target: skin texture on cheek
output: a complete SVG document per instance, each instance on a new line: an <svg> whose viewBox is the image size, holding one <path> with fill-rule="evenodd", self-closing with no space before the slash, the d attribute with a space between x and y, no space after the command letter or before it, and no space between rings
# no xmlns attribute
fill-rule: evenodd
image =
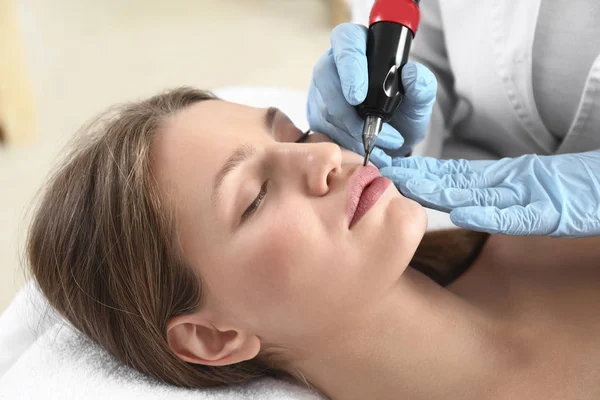
<svg viewBox="0 0 600 400"><path fill-rule="evenodd" d="M263 220L261 226L254 230L252 237L243 245L245 252L254 262L251 272L259 285L265 286L264 298L269 301L291 301L290 297L293 293L293 289L297 286L297 280L307 260L306 253L310 251L310 239L306 233L311 231L310 225L300 223L303 217L302 213L288 212L286 218L283 214L287 211L277 204L267 216L262 216Z"/></svg>
<svg viewBox="0 0 600 400"><path fill-rule="evenodd" d="M227 243L222 243L222 251L224 258L221 269L214 271L215 275L211 277L219 287L219 291L215 295L226 296L235 302L235 307L245 310L239 313L250 313L255 314L259 311L264 314L269 313L274 304L283 302L291 290L290 265L294 259L294 242L291 236L294 230L298 231L298 226L290 219L278 217L276 200L272 194L268 194L259 210L241 225Z"/></svg>
<svg viewBox="0 0 600 400"><path fill-rule="evenodd" d="M328 300L336 297L335 291L330 292L330 282L335 282L336 270L344 263L339 257L340 246L334 244L331 236L326 233L323 225L308 211L289 203L285 204L278 203L263 211L268 211L268 215L256 215L255 226L251 226L237 238L231 247L236 248L239 254L232 256L238 263L229 279L236 279L235 285L226 289L225 293L236 293L236 303L240 309L239 314L243 319L253 315L252 320L260 321L259 330L269 337L282 339L307 334L312 329L317 330L321 324L327 323L333 305L327 304ZM246 261L240 264L241 258ZM339 305L345 303L335 301Z"/></svg>

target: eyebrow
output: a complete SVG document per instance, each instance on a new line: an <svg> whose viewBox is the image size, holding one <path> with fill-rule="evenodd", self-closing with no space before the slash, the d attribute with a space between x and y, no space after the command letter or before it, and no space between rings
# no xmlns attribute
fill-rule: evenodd
<svg viewBox="0 0 600 400"><path fill-rule="evenodd" d="M213 184L213 192L211 198L214 206L219 197L221 187L226 177L256 153L256 148L250 144L244 144L236 149L228 158L215 176ZM277 107L269 107L266 112L263 119L264 125L268 131L272 131L276 115L281 111Z"/></svg>
<svg viewBox="0 0 600 400"><path fill-rule="evenodd" d="M274 121L277 114L281 112L278 108L274 107L269 107L271 108L268 108L265 114L264 121L265 128L270 132L272 131L274 125Z"/></svg>

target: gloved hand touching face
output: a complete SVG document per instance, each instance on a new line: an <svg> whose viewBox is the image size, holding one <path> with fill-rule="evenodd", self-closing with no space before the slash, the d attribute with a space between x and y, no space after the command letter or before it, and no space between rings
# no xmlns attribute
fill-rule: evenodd
<svg viewBox="0 0 600 400"><path fill-rule="evenodd" d="M362 133L364 122L355 111L355 106L361 104L366 98L368 90L368 71L366 53L368 29L364 26L347 23L334 28L331 37L331 49L323 55L314 68L307 106L307 113L310 126L313 131L324 133L339 145L364 156ZM432 72L421 64L410 62L402 68L402 83L405 90L405 97L396 114L389 124L384 124L371 156L371 161L379 168L392 165L392 159L406 156L411 153L413 147L424 138L430 119L437 92L437 81Z"/></svg>
<svg viewBox="0 0 600 400"><path fill-rule="evenodd" d="M546 235L556 237L580 237L600 235L600 150L584 153L549 156L527 155L512 159L507 158L496 161L438 160L431 158L413 157L397 160L395 166L381 169L382 174L392 180L404 195L417 201L425 206L450 213L451 220L460 227L485 232L512 235Z"/></svg>

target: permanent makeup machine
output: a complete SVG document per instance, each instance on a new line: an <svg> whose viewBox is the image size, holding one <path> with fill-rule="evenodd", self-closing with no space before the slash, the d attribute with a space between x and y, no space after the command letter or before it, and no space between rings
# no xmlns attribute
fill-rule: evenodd
<svg viewBox="0 0 600 400"><path fill-rule="evenodd" d="M359 114L365 121L363 132L363 141L365 153L364 165L367 165L376 140L382 128L382 124L390 121L404 98L404 90L401 80L401 72L403 67L407 62L412 41L415 36L420 20L419 0L376 0L371 11L367 47L367 53L369 82L368 93L365 101L356 107Z"/></svg>

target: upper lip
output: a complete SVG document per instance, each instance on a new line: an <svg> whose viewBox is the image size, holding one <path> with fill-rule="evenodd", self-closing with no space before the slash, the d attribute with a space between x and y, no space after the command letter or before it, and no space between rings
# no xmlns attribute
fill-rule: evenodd
<svg viewBox="0 0 600 400"><path fill-rule="evenodd" d="M347 196L347 210L348 224L350 224L353 218L359 203L361 195L366 187L377 178L381 176L381 174L378 169L370 165L358 167L352 175L349 180Z"/></svg>

